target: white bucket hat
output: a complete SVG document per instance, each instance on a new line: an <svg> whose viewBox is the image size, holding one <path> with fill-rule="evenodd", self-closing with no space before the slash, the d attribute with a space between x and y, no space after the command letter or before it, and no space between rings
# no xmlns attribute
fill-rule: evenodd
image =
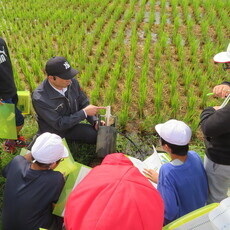
<svg viewBox="0 0 230 230"><path fill-rule="evenodd" d="M182 146L187 145L190 141L192 134L191 130L188 125L187 126L184 122L173 119L161 124L157 124L155 127L156 130L160 137L169 143L176 145Z"/></svg>
<svg viewBox="0 0 230 230"><path fill-rule="evenodd" d="M230 42L229 44L226 52L221 52L215 55L213 59L214 59L214 62L221 63L225 63L230 62Z"/></svg>
<svg viewBox="0 0 230 230"><path fill-rule="evenodd" d="M67 148L63 145L61 137L55 134L52 134L48 132L41 134L36 140L33 146L32 145L31 153L35 161L46 164L51 164L61 159L61 158L65 158L69 156Z"/></svg>

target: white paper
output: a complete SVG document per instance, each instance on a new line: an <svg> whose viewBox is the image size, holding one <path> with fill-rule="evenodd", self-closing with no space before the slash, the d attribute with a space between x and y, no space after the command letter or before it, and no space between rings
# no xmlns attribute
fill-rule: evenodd
<svg viewBox="0 0 230 230"><path fill-rule="evenodd" d="M131 160L135 167L137 167L142 174L145 175L144 172L143 174L144 169L152 169L158 172L159 173L160 168L162 165L161 157L160 156L157 152L154 146L153 147L153 154L151 155L143 161L140 160L133 157L128 156L130 160ZM149 180L153 185L155 187L157 187L157 184Z"/></svg>
<svg viewBox="0 0 230 230"><path fill-rule="evenodd" d="M229 230L230 228L230 197L227 198L220 202L220 205L211 211L209 213L209 218L215 228L213 229L224 230Z"/></svg>
<svg viewBox="0 0 230 230"><path fill-rule="evenodd" d="M213 228L208 216L208 213L205 214L200 216L180 226L174 229L177 230L212 230Z"/></svg>

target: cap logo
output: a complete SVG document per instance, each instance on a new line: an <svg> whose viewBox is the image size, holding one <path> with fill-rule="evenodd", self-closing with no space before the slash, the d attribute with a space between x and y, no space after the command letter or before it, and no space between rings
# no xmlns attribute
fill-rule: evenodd
<svg viewBox="0 0 230 230"><path fill-rule="evenodd" d="M69 69L70 68L70 64L66 61L67 62L63 62L65 63L63 64L65 68L65 69Z"/></svg>

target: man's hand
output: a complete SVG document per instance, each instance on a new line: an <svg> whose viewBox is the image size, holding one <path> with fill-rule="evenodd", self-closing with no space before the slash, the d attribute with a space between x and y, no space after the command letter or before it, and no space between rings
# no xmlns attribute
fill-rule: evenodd
<svg viewBox="0 0 230 230"><path fill-rule="evenodd" d="M158 178L159 174L154 170L150 169L144 169L144 171L143 171L147 178L151 180L152 182L157 183L158 183Z"/></svg>
<svg viewBox="0 0 230 230"><path fill-rule="evenodd" d="M98 110L102 109L106 109L106 107L101 107L92 105L88 105L88 106L84 108L84 110L88 117L89 116L95 116L97 114Z"/></svg>
<svg viewBox="0 0 230 230"><path fill-rule="evenodd" d="M99 122L97 121L96 120L94 127L97 131L99 128ZM101 126L105 126L105 122L104 121L100 121L100 127Z"/></svg>
<svg viewBox="0 0 230 230"><path fill-rule="evenodd" d="M213 92L215 96L219 97L224 98L230 93L230 87L229 85L221 84L222 85L218 85L213 88Z"/></svg>
<svg viewBox="0 0 230 230"><path fill-rule="evenodd" d="M219 110L220 108L220 106L215 106L213 107L215 110Z"/></svg>

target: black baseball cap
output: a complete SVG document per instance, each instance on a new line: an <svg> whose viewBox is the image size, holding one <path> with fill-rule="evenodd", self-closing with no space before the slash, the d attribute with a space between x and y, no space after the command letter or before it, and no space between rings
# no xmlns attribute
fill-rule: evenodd
<svg viewBox="0 0 230 230"><path fill-rule="evenodd" d="M45 70L48 76L57 76L63 79L67 79L65 80L71 79L77 74L80 72L73 68L72 68L66 59L66 58L60 56L56 56L51 58L47 61L45 68Z"/></svg>

